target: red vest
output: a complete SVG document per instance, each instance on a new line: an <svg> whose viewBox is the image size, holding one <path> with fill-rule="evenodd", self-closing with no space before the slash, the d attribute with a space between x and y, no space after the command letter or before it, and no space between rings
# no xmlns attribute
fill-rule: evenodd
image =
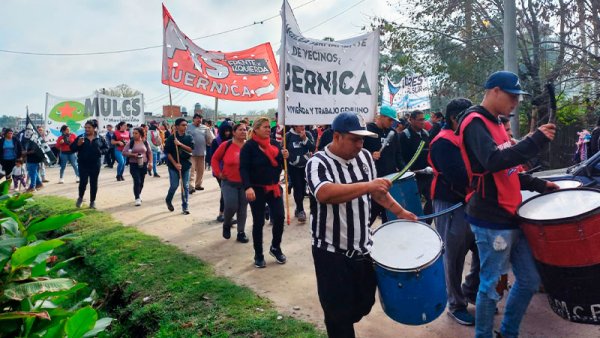
<svg viewBox="0 0 600 338"><path fill-rule="evenodd" d="M459 137L462 145L461 152L470 182L477 178L476 189L468 194L466 199L467 203L475 192L479 192L484 199L485 196L484 176L491 174L497 189L498 194L497 199L499 206L515 216L518 205L522 202L520 190L520 183L518 175L519 169L516 167L502 170L492 173L488 171L481 173L474 173L464 145L464 130L473 119L478 118L484 123L499 149L505 149L511 147L511 142L502 124L493 122L484 116L476 112L472 112L461 122Z"/></svg>
<svg viewBox="0 0 600 338"><path fill-rule="evenodd" d="M435 167L432 161L431 156L431 150L433 145L437 140L441 138L445 139L449 141L458 148L460 148L461 140L459 136L455 134L453 130L449 129L442 129L430 143L429 148L430 150L428 154L428 164L432 167L433 171L433 178L431 188L431 199L433 200L435 197L435 192L439 174L440 174L439 170Z"/></svg>

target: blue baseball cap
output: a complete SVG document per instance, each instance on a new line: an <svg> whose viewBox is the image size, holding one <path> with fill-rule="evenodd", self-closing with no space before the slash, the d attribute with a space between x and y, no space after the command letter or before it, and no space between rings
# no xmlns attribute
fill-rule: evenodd
<svg viewBox="0 0 600 338"><path fill-rule="evenodd" d="M337 115L333 121L331 127L334 132L345 133L349 133L361 136L377 137L377 134L371 132L366 129L366 124L362 116L354 112L344 112Z"/></svg>
<svg viewBox="0 0 600 338"><path fill-rule="evenodd" d="M499 71L490 75L487 80L485 84L485 89L492 89L498 87L502 90L509 93L513 94L522 95L530 95L530 94L522 90L518 76L514 73L507 71Z"/></svg>

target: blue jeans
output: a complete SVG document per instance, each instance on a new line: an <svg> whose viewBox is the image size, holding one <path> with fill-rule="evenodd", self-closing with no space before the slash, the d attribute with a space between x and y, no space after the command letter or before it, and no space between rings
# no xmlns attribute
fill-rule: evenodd
<svg viewBox="0 0 600 338"><path fill-rule="evenodd" d="M176 169L168 168L169 176L169 180L170 184L166 200L169 203L171 203L174 195L181 183L179 173ZM189 185L190 171L189 168L186 170L182 170L183 182L183 186L184 190L182 194L182 210L188 210Z"/></svg>
<svg viewBox="0 0 600 338"><path fill-rule="evenodd" d="M496 304L500 298L496 291L496 286L501 275L506 269L510 262L516 279L509 293L506 305L505 313L500 330L503 337L518 337L520 324L532 297L539 288L540 280L530 248L521 229L507 230L497 230L471 225L479 252L480 262L480 283L476 303L476 318L475 337L492 337Z"/></svg>
<svg viewBox="0 0 600 338"><path fill-rule="evenodd" d="M77 177L79 177L79 171L77 161L77 154L73 153L68 154L60 152L60 178L64 178L64 172L68 162L71 164Z"/></svg>
<svg viewBox="0 0 600 338"><path fill-rule="evenodd" d="M38 173L39 167L39 163L27 163L26 166L29 178L30 178L30 184L29 188L32 189L36 187L38 185L42 184Z"/></svg>
<svg viewBox="0 0 600 338"><path fill-rule="evenodd" d="M114 152L115 154L115 158L118 164L117 167L117 176L122 176L124 172L125 166L125 159L122 153L122 151L119 151L116 147Z"/></svg>
<svg viewBox="0 0 600 338"><path fill-rule="evenodd" d="M153 151L153 173L154 175L158 175L157 168L157 163L159 159L159 151Z"/></svg>

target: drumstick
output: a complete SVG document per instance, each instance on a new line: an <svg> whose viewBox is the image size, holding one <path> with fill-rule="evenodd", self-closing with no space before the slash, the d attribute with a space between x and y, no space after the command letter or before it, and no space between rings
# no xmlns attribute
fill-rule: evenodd
<svg viewBox="0 0 600 338"><path fill-rule="evenodd" d="M464 204L461 202L458 203L444 210L440 211L439 212L427 215L419 216L416 219L420 221L438 217L450 212L451 212L458 208L462 206Z"/></svg>
<svg viewBox="0 0 600 338"><path fill-rule="evenodd" d="M393 182L397 180L403 176L406 173L416 160L425 146L425 142L421 141L415 153L411 159L405 167L399 172L391 178L391 182Z"/></svg>

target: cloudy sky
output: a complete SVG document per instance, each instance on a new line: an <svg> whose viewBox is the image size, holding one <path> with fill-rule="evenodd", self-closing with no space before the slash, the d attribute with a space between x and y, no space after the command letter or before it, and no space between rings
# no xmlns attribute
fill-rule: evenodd
<svg viewBox="0 0 600 338"><path fill-rule="evenodd" d="M91 94L95 89L113 87L123 82L144 93L147 111L159 112L163 104L168 104L167 87L160 83L162 48L161 0L98 1L60 0L49 1L1 0L0 11L4 14L0 26L0 78L0 115L24 116L26 104L32 112L44 113L46 92L62 97L81 97ZM181 30L193 39L262 21L265 23L195 41L200 47L208 50L233 51L245 49L264 42L271 42L275 53L279 47L281 23L280 16L265 21L265 19L278 15L282 4L282 0L166 0L165 4ZM369 23L372 16L383 16L389 19L397 19L400 15L390 8L387 0L289 0L301 28L307 37L322 38L327 36L342 39L361 34L361 28ZM245 103L219 100L219 111L227 113L243 113L250 110L259 110L277 107L277 100ZM173 89L173 103L184 106L191 110L196 102L213 107L215 99L194 93ZM124 53L77 56L57 56L14 54L5 51L45 53L81 53L113 51L158 46L159 47Z"/></svg>

